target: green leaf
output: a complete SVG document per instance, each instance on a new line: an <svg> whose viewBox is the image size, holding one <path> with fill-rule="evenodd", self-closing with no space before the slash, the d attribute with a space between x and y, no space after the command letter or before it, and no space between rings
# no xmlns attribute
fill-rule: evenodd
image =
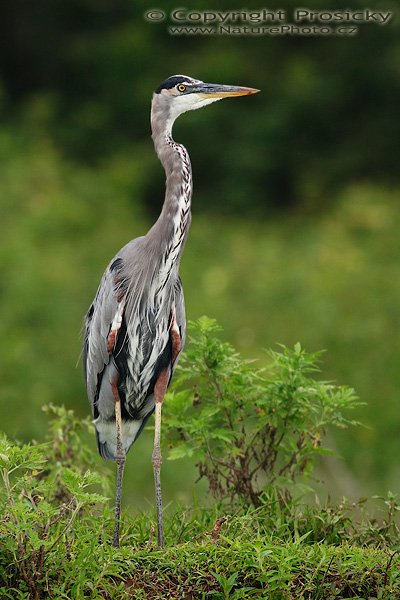
<svg viewBox="0 0 400 600"><path fill-rule="evenodd" d="M176 460L184 457L189 456L189 449L185 447L187 446L182 445L173 448L169 450L168 456L168 460Z"/></svg>

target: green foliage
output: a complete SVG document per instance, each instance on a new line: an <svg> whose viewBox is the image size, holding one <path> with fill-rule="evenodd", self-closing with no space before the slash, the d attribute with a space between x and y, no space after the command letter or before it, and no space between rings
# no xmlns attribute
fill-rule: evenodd
<svg viewBox="0 0 400 600"><path fill-rule="evenodd" d="M375 499L383 513L379 518L370 516L365 499L356 504L343 500L340 504L304 505L280 494L278 481L262 495L258 508L242 506L232 514L227 514L223 505L176 509L164 519L168 546L163 552L156 548L154 514L138 514L134 519L125 517L122 529L122 548L111 547L113 515L106 506L107 499L96 490L104 484L104 477L86 468L93 463L93 456L85 444L83 432L90 425L88 420L81 422L71 411L64 408L47 407L50 441L43 444L13 444L3 436L0 441L0 596L12 600L36 600L47 598L84 599L165 598L289 598L293 599L367 597L394 600L400 593L399 531L396 518L400 508L399 500L393 495ZM214 342L208 346L206 373L224 362L232 366L237 356L228 345L221 353L220 341L213 337ZM294 352L307 374L314 366L314 359L297 347ZM293 360L293 352L284 351L278 358L286 367L286 376L298 377L298 363L294 370L288 369L288 359ZM198 324L205 338L216 330L214 323L203 318ZM237 368L237 379L246 376Z"/></svg>
<svg viewBox="0 0 400 600"><path fill-rule="evenodd" d="M16 446L3 436L0 442L0 469L3 485L0 495L0 513L2 517L0 528L1 550L0 554L1 596L7 598L41 598L52 581L52 593L64 597L64 589L75 590L77 598L85 588L84 571L86 552L95 552L102 534L92 517L97 513L102 513L106 525L110 517L101 507L107 499L94 489L104 484L103 476L86 468L90 454L87 448L82 448L79 438L79 430L88 425L78 421L71 411L49 406L46 412L52 416L50 429L52 441L45 444ZM80 545L78 555L73 548L78 537Z"/></svg>
<svg viewBox="0 0 400 600"><path fill-rule="evenodd" d="M168 395L165 405L164 437L171 448L168 458L175 459L187 456L196 458L200 477L207 477L211 494L220 499L238 498L257 506L264 489L271 485L290 487L292 483L311 474L317 456L328 451L321 443L327 427L345 427L357 423L347 417L346 411L359 405L352 389L318 380L315 375L318 371L318 354L309 354L297 343L293 350L284 347L280 352L269 352L271 362L268 370L242 358L230 344L220 341L216 335L219 329L214 320L203 317L193 324L194 334L178 371L176 391Z"/></svg>

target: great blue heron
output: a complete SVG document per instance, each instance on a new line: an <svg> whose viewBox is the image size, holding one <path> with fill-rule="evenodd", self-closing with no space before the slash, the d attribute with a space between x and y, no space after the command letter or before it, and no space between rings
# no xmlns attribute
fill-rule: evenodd
<svg viewBox="0 0 400 600"><path fill-rule="evenodd" d="M162 403L176 363L184 345L186 324L183 292L178 272L181 255L191 220L192 177L190 160L186 149L172 139L172 127L176 118L184 112L202 107L226 97L253 94L259 91L252 88L210 84L182 75L174 75L165 80L154 92L151 109L152 136L156 152L166 172L166 186L165 199L159 218L145 236L134 239L122 248L111 261L102 278L95 298L86 315L83 358L87 391L93 414L99 453L103 458L115 460L117 464L116 500L113 545L118 547L123 473L126 454L141 432L150 415L155 411L155 433L152 459L154 472L158 527L158 545L164 546L160 473L161 462L160 441L161 413Z"/></svg>

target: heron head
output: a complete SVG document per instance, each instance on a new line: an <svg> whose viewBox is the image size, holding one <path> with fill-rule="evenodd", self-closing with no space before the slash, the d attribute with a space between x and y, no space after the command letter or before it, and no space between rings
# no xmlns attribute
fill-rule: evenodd
<svg viewBox="0 0 400 600"><path fill-rule="evenodd" d="M257 93L259 90L254 88L217 84L205 83L187 76L181 75L175 75L166 79L155 91L153 97L153 103L163 111L171 123L180 115L187 111L197 109L224 98L236 96L248 95Z"/></svg>

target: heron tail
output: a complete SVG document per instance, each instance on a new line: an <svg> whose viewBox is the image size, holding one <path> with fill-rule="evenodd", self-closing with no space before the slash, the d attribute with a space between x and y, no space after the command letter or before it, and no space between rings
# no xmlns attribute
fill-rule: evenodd
<svg viewBox="0 0 400 600"><path fill-rule="evenodd" d="M94 422L96 429L96 439L99 453L103 459L114 460L116 459L117 449L117 441L115 420L104 420L99 417ZM140 420L127 420L122 422L122 441L125 454L129 451L130 448L141 432L147 419L142 419Z"/></svg>

